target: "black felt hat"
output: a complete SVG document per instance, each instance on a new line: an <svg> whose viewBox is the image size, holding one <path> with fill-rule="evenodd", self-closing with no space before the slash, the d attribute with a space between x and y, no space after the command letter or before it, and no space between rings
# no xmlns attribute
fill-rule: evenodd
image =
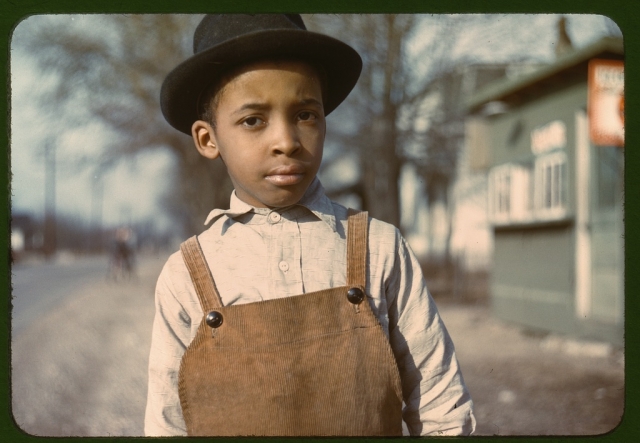
<svg viewBox="0 0 640 443"><path fill-rule="evenodd" d="M356 51L347 44L326 35L307 31L299 14L214 14L205 16L195 30L193 43L194 55L180 64L168 74L162 86L160 101L163 115L172 126L182 132L190 135L193 122L200 118L198 109L200 95L223 71L231 66L257 60L273 58L289 58L307 61L322 68L326 77L326 86L324 108L326 115L336 108L347 96L356 84L362 68L362 60Z"/></svg>

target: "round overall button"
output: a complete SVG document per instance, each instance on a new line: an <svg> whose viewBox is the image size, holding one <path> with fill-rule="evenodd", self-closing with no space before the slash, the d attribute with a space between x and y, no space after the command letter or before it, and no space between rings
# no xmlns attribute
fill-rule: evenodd
<svg viewBox="0 0 640 443"><path fill-rule="evenodd" d="M223 317L221 313L217 311L212 311L207 314L207 315L205 320L208 326L212 328L218 328L223 322Z"/></svg>
<svg viewBox="0 0 640 443"><path fill-rule="evenodd" d="M363 291L359 288L357 287L353 287L348 290L347 294L347 298L350 303L355 304L360 304L364 299L365 295Z"/></svg>

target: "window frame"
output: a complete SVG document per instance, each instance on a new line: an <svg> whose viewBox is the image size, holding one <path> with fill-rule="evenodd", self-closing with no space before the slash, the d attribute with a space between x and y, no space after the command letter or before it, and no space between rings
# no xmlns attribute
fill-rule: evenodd
<svg viewBox="0 0 640 443"><path fill-rule="evenodd" d="M539 220L556 220L566 218L568 214L569 198L569 165L566 151L553 151L548 153L538 155L535 160L534 167L534 210L535 218Z"/></svg>
<svg viewBox="0 0 640 443"><path fill-rule="evenodd" d="M492 224L497 225L505 225L528 222L532 221L531 186L531 167L517 163L506 163L492 168L489 173L489 219Z"/></svg>

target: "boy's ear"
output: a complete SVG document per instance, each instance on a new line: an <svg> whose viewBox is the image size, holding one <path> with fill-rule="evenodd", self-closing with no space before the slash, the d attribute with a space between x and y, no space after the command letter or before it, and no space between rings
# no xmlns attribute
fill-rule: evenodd
<svg viewBox="0 0 640 443"><path fill-rule="evenodd" d="M192 137L195 145L199 153L203 156L210 159L216 159L220 154L215 138L214 130L210 124L202 120L196 120L192 126Z"/></svg>

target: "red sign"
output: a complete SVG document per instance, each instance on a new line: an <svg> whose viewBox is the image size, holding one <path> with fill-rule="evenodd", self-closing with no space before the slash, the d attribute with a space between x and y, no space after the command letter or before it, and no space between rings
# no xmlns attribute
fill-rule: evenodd
<svg viewBox="0 0 640 443"><path fill-rule="evenodd" d="M624 146L624 62L620 60L593 59L589 62L588 73L588 107L590 140L596 145L607 146Z"/></svg>

